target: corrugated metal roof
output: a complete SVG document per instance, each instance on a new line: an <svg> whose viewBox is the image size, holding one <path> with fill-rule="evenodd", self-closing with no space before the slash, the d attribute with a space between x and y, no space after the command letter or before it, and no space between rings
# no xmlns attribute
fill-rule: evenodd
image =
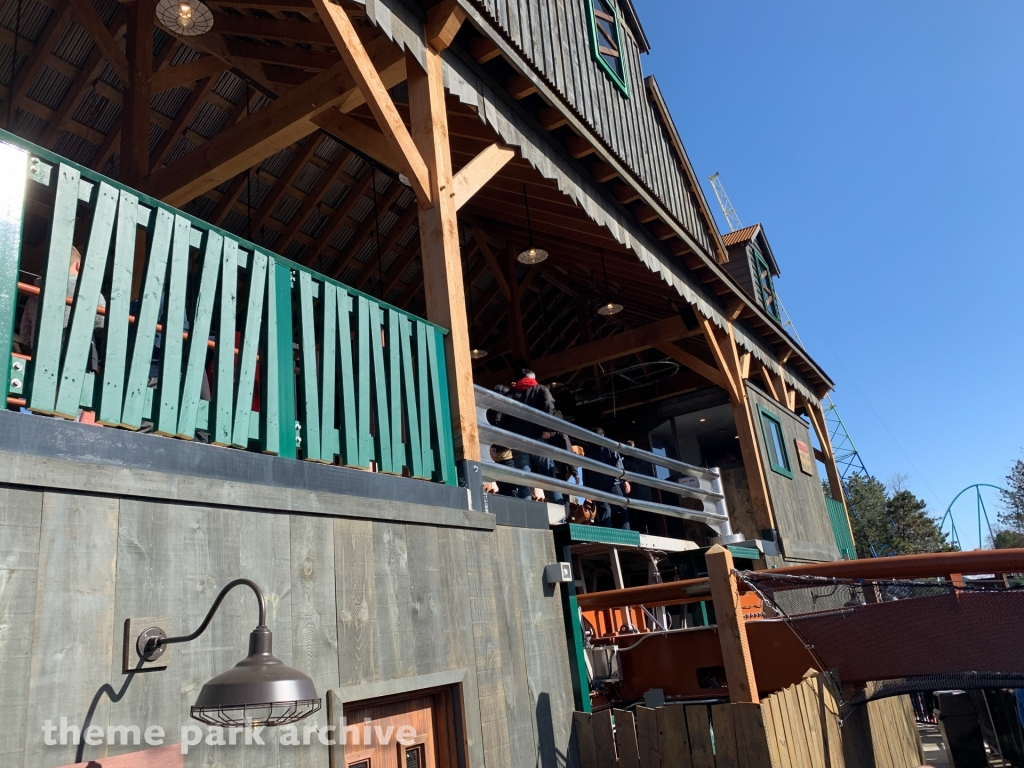
<svg viewBox="0 0 1024 768"><path fill-rule="evenodd" d="M0 9L0 25L13 32L17 29L19 36L32 42L36 41L54 11L37 0L21 0L20 7L20 21L18 18L19 2L7 2Z"/></svg>
<svg viewBox="0 0 1024 768"><path fill-rule="evenodd" d="M726 234L722 236L724 244L729 246L748 241L754 237L761 224L754 224Z"/></svg>

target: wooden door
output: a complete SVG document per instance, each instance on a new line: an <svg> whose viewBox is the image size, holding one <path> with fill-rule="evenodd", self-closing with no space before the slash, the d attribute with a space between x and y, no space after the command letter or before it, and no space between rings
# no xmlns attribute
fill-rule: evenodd
<svg viewBox="0 0 1024 768"><path fill-rule="evenodd" d="M344 707L346 730L343 734L345 741L345 768L457 768L452 729L451 696L443 691L397 700L392 699L375 702L356 703Z"/></svg>

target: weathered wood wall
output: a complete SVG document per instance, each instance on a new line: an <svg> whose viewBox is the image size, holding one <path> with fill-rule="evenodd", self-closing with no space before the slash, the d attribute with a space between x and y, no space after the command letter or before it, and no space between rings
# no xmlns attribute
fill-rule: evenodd
<svg viewBox="0 0 1024 768"><path fill-rule="evenodd" d="M622 19L621 55L627 71L628 97L621 93L591 56L587 12L583 0L470 0L526 59L536 71L603 140L611 150L659 199L708 254L714 253L707 226L648 93L639 59L640 51L628 24Z"/></svg>
<svg viewBox="0 0 1024 768"><path fill-rule="evenodd" d="M756 432L761 444L762 461L783 553L787 559L826 561L840 559L825 502L816 462L812 462L813 474L808 475L801 471L795 441L799 440L808 446L812 446L809 428L805 422L778 402L748 383L747 392ZM759 405L778 417L782 425L793 477L789 478L772 470L769 464L759 409Z"/></svg>
<svg viewBox="0 0 1024 768"><path fill-rule="evenodd" d="M0 734L0 760L4 765L43 768L74 763L75 746L45 746L42 725L48 719L81 725L98 691L108 683L119 692L126 678L121 669L123 621L129 617L170 616L175 635L196 629L222 585L237 577L253 578L265 591L276 656L312 676L322 697L331 689L462 669L469 766L504 768L565 765L573 703L560 593L543 582L543 566L556 560L550 531L501 527L489 530L258 510L241 506L217 506L52 489L1 487L0 496L0 710L6 726ZM203 682L243 659L257 612L251 592L232 592L205 634L194 642L174 647L166 670L136 674L119 702L101 698L90 720L95 726L160 725L175 743ZM186 766L328 766L328 752L313 735L311 746L230 747L197 745L185 757ZM144 746L86 746L85 759L136 751ZM299 724L326 724L326 709ZM183 479L168 475L168 486Z"/></svg>

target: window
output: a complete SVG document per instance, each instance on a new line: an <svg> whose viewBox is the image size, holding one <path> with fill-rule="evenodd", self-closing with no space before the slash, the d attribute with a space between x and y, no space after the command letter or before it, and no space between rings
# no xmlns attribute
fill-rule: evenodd
<svg viewBox="0 0 1024 768"><path fill-rule="evenodd" d="M758 406L763 434L770 465L772 470L789 478L793 478L781 421L779 417L762 407Z"/></svg>
<svg viewBox="0 0 1024 768"><path fill-rule="evenodd" d="M780 312L778 306L778 301L774 289L771 272L767 264L756 249L752 249L756 274L756 288L760 302L766 311L776 320L780 320Z"/></svg>
<svg viewBox="0 0 1024 768"><path fill-rule="evenodd" d="M624 96L628 97L629 94L621 43L622 37L620 21L614 0L585 0L588 8L592 56Z"/></svg>

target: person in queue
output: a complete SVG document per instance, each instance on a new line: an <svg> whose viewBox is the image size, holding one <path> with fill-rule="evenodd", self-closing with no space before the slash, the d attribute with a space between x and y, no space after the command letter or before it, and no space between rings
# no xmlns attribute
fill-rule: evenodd
<svg viewBox="0 0 1024 768"><path fill-rule="evenodd" d="M533 371L524 367L518 373L517 380L512 383L509 396L521 403L549 415L554 415L556 408L554 399L548 387L539 384ZM555 462L550 458L533 455L521 450L512 449L513 464L515 468L552 478L557 476ZM545 434L550 434L542 427L528 420L514 417L506 417L504 427L512 432L534 440L545 441ZM544 490L544 500L556 504L563 504L563 495L556 491ZM529 488L518 486L515 495L519 498L531 498Z"/></svg>
<svg viewBox="0 0 1024 768"><path fill-rule="evenodd" d="M597 511L595 524L604 527L612 527L630 531L629 513L625 506L594 499ZM618 496L624 497L630 493L631 488L629 482L619 478L584 468L584 486ZM587 457L616 468L619 472L623 471L623 458L616 450L599 445L590 445L586 452ZM604 428L599 427L594 430L599 436L605 436Z"/></svg>

